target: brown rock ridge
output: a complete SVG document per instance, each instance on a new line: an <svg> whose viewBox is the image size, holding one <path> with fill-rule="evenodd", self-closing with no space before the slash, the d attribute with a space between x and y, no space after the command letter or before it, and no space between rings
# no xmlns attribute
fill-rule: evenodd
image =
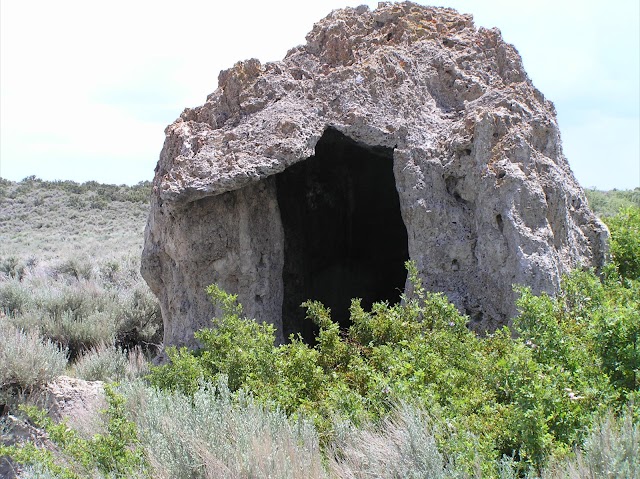
<svg viewBox="0 0 640 479"><path fill-rule="evenodd" d="M298 305L307 298L324 300L339 316L351 297L396 301L407 279L401 264L407 257L415 261L427 289L444 292L469 318L473 329L492 329L507 322L515 314L513 284L529 285L536 292L557 290L561 274L579 265L600 267L606 255L607 230L590 210L563 154L554 106L530 83L516 48L503 42L498 29L475 28L471 15L404 2L370 10L365 6L334 11L314 26L305 45L291 49L282 61L263 65L256 59L240 62L219 74L219 86L201 107L186 110L166 131L165 143L156 170L151 210L145 236L142 274L160 300L165 327L165 344L193 344L193 331L208 325L214 311L203 290L212 282L239 296L248 316L276 324L282 338L294 331L309 333Z"/></svg>

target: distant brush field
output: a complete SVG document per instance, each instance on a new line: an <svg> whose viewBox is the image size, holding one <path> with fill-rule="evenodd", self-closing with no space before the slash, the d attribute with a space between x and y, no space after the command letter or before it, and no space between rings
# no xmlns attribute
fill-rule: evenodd
<svg viewBox="0 0 640 479"><path fill-rule="evenodd" d="M69 181L42 181L35 178L28 178L18 183L0 179L0 257L14 256L48 263L71 258L89 258L96 261L116 256L131 255L139 256L142 250L143 234L149 208L150 182L142 182L134 186L105 185L94 182L80 184Z"/></svg>

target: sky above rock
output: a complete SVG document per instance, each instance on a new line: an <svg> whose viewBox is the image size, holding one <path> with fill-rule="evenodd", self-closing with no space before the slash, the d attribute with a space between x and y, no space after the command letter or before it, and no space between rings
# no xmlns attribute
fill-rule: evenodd
<svg viewBox="0 0 640 479"><path fill-rule="evenodd" d="M238 61L254 57L263 62L281 60L289 49L302 43L312 24L336 8L366 4L375 9L377 1L317 1L311 2L280 0L254 2L111 0L107 2L2 0L0 7L0 177L17 181L32 174L44 179L96 180L104 183L131 184L151 179L164 138L164 128L178 117L184 108L200 105L217 86L218 73ZM540 0L519 3L512 0L442 0L416 3L446 6L474 15L476 26L499 27L505 40L515 46L523 57L524 66L535 86L556 105L565 153L576 177L584 188L625 189L640 187L640 8L638 0L597 1L593 0Z"/></svg>

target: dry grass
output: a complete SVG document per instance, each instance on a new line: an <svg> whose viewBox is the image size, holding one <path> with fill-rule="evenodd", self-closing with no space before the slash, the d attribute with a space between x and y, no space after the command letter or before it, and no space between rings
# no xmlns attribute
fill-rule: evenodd
<svg viewBox="0 0 640 479"><path fill-rule="evenodd" d="M622 416L617 417L611 413L607 414L597 422L586 439L582 448L577 450L574 457L550 464L542 475L542 479L640 479L640 418L634 418L634 409L631 405Z"/></svg>
<svg viewBox="0 0 640 479"><path fill-rule="evenodd" d="M64 372L67 362L67 356L66 352L50 341L43 341L37 333L24 331L12 325L0 322L0 395L17 390L21 391L35 389L46 383Z"/></svg>
<svg viewBox="0 0 640 479"><path fill-rule="evenodd" d="M139 256L142 247L143 233L148 211L148 196L143 187L137 196L132 197L142 201L127 201L133 188L98 185L88 187L67 182L49 182L27 181L12 183L0 179L0 260L13 256L25 261L32 259L47 266L72 258L85 257L92 262L105 260L115 252L125 252Z"/></svg>
<svg viewBox="0 0 640 479"><path fill-rule="evenodd" d="M433 422L426 411L401 403L388 418L378 425L358 428L352 427L347 429L334 447L328 465L333 476L340 479L345 479L448 478L462 477L438 449L433 428Z"/></svg>
<svg viewBox="0 0 640 479"><path fill-rule="evenodd" d="M192 398L180 394L157 391L138 383L124 389L154 472L154 477L171 479L212 478L246 479L250 478L299 479L327 478L323 468L317 434L311 423L288 419L282 412L270 410L245 397L234 400L226 387L221 383L216 387L202 387Z"/></svg>

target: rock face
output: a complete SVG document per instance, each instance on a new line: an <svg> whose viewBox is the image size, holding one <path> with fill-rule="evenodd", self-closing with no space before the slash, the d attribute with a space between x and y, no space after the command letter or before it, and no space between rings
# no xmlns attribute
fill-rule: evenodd
<svg viewBox="0 0 640 479"><path fill-rule="evenodd" d="M263 65L253 58L219 74L219 86L201 107L186 110L166 131L166 139L156 170L151 210L145 236L142 273L161 303L165 329L165 344L194 344L193 331L208 325L214 311L203 290L212 282L239 296L248 316L277 325L281 340L293 331L309 332L298 304L307 299L323 299L344 322L349 298L397 301L406 281L403 261L414 259L427 289L444 292L470 319L470 327L481 330L504 324L515 314L513 284L529 285L536 292L557 290L561 274L579 265L600 267L605 259L607 230L591 212L563 154L554 107L529 81L516 48L503 42L498 29L475 28L470 15L404 2L369 10L366 6L335 11L316 24L303 45L290 50L283 61Z"/></svg>
<svg viewBox="0 0 640 479"><path fill-rule="evenodd" d="M107 407L104 391L104 384L100 381L87 381L66 376L60 376L48 384L35 396L29 397L33 404L47 411L49 416L56 422L66 421L69 426L80 433L82 437L89 438L99 432L104 432L104 425L99 412ZM25 420L12 415L7 415L0 424L2 432L0 436L0 445L12 445L30 442L41 448L54 452L58 449L50 439L46 431L35 426ZM5 457L0 457L0 478L6 478L11 479L19 477L24 468L20 465Z"/></svg>

